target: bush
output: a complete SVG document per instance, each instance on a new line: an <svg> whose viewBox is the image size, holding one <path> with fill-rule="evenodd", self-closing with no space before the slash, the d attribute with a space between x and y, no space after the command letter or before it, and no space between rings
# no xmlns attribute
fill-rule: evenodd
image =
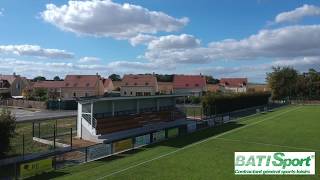
<svg viewBox="0 0 320 180"><path fill-rule="evenodd" d="M15 122L16 119L15 118L8 109L3 108L1 111L0 116L0 157L3 157L10 149L10 137L11 139L14 135L16 125Z"/></svg>
<svg viewBox="0 0 320 180"><path fill-rule="evenodd" d="M231 94L220 94L210 93L203 97L203 102L202 102L205 114L207 115L211 115L216 114L225 113L241 109L243 109L256 106L264 105L268 103L269 97L272 95L269 93L253 93Z"/></svg>

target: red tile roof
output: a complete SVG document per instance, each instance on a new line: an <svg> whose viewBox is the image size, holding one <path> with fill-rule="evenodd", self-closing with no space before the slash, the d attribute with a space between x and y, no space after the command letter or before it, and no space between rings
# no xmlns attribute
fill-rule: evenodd
<svg viewBox="0 0 320 180"><path fill-rule="evenodd" d="M0 75L0 79L3 80L7 80L10 84L14 83L12 82L19 76L13 75Z"/></svg>
<svg viewBox="0 0 320 180"><path fill-rule="evenodd" d="M221 85L229 87L239 87L246 86L248 82L247 78L221 78L220 83Z"/></svg>
<svg viewBox="0 0 320 180"><path fill-rule="evenodd" d="M173 88L176 89L187 89L202 88L206 86L206 81L204 76L198 75L174 75L173 82Z"/></svg>
<svg viewBox="0 0 320 180"><path fill-rule="evenodd" d="M65 83L65 87L74 87L87 88L91 88L95 87L98 81L101 80L101 76L99 75L67 75L64 81Z"/></svg>
<svg viewBox="0 0 320 180"><path fill-rule="evenodd" d="M157 78L152 75L124 75L122 82L122 86L157 86Z"/></svg>
<svg viewBox="0 0 320 180"><path fill-rule="evenodd" d="M36 81L38 82L34 82L32 86L34 88L60 88L64 87L64 81Z"/></svg>

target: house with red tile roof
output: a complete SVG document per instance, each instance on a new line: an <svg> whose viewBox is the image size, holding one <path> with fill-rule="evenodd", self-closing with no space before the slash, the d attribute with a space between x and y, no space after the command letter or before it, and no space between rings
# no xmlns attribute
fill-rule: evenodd
<svg viewBox="0 0 320 180"><path fill-rule="evenodd" d="M8 91L9 91L11 96L22 96L23 90L27 87L28 87L30 83L29 82L26 78L19 75L16 75L14 72L13 75L1 75L0 73L0 81L5 81L9 83L9 86Z"/></svg>
<svg viewBox="0 0 320 180"><path fill-rule="evenodd" d="M219 84L207 84L207 88L208 92L223 92L224 91L224 87Z"/></svg>
<svg viewBox="0 0 320 180"><path fill-rule="evenodd" d="M64 95L63 96L64 85L64 81L53 81L48 80L44 81L40 81L34 82L31 84L31 89L28 90L31 91L37 89L46 89L48 94L48 98L51 99L63 99Z"/></svg>
<svg viewBox="0 0 320 180"><path fill-rule="evenodd" d="M64 80L63 96L65 99L69 99L81 97L96 96L100 96L104 95L104 90L103 79L100 75L96 74L98 75L67 75Z"/></svg>
<svg viewBox="0 0 320 180"><path fill-rule="evenodd" d="M129 74L131 75L124 75L124 77L123 77L120 89L121 96L147 96L156 95L157 92L158 94L158 85L156 77L152 75L135 75Z"/></svg>
<svg viewBox="0 0 320 180"><path fill-rule="evenodd" d="M113 91L114 87L112 80L108 78L103 78L104 93L109 93Z"/></svg>
<svg viewBox="0 0 320 180"><path fill-rule="evenodd" d="M220 83L220 85L224 87L226 91L229 91L237 93L242 92L246 92L247 90L247 86L248 82L247 78L221 78Z"/></svg>
<svg viewBox="0 0 320 180"><path fill-rule="evenodd" d="M206 80L204 76L200 75L174 75L173 82L173 89L175 94L190 94L196 96L202 96L203 92L206 92L207 90Z"/></svg>
<svg viewBox="0 0 320 180"><path fill-rule="evenodd" d="M32 83L32 88L35 89L40 88L47 89L49 98L54 99L72 99L81 97L96 96L103 96L105 92L105 90L109 91L111 89L112 91L112 81L110 84L110 81L103 78L99 75L67 75L63 81L39 81Z"/></svg>
<svg viewBox="0 0 320 180"><path fill-rule="evenodd" d="M158 82L158 89L160 94L164 95L169 94L173 94L173 82Z"/></svg>

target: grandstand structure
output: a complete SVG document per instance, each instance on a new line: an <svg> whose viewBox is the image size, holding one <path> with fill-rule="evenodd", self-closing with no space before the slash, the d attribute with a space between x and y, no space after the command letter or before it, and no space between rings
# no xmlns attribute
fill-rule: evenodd
<svg viewBox="0 0 320 180"><path fill-rule="evenodd" d="M167 128L176 127L189 124L185 114L181 106L177 107L175 102L179 98L184 98L184 95L159 95L157 96L147 96L125 97L113 97L85 100L79 101L78 104L77 127L77 136L85 140L93 141L99 143L106 143L129 137L148 133Z"/></svg>

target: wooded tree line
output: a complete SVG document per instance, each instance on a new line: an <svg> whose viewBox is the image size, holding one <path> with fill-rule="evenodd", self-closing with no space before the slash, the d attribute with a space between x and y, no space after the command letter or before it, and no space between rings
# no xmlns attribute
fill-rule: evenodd
<svg viewBox="0 0 320 180"><path fill-rule="evenodd" d="M203 110L205 115L213 115L217 114L226 113L237 110L257 106L265 105L268 103L269 97L272 95L269 93L264 93L260 92L258 93L249 93L229 94L213 93L209 93L204 96L202 100L202 104Z"/></svg>
<svg viewBox="0 0 320 180"><path fill-rule="evenodd" d="M272 99L276 100L291 99L299 99L320 100L320 73L313 69L311 69L306 73L300 73L292 67L273 67L273 72L267 74L267 79L268 85L271 89L272 95Z"/></svg>

